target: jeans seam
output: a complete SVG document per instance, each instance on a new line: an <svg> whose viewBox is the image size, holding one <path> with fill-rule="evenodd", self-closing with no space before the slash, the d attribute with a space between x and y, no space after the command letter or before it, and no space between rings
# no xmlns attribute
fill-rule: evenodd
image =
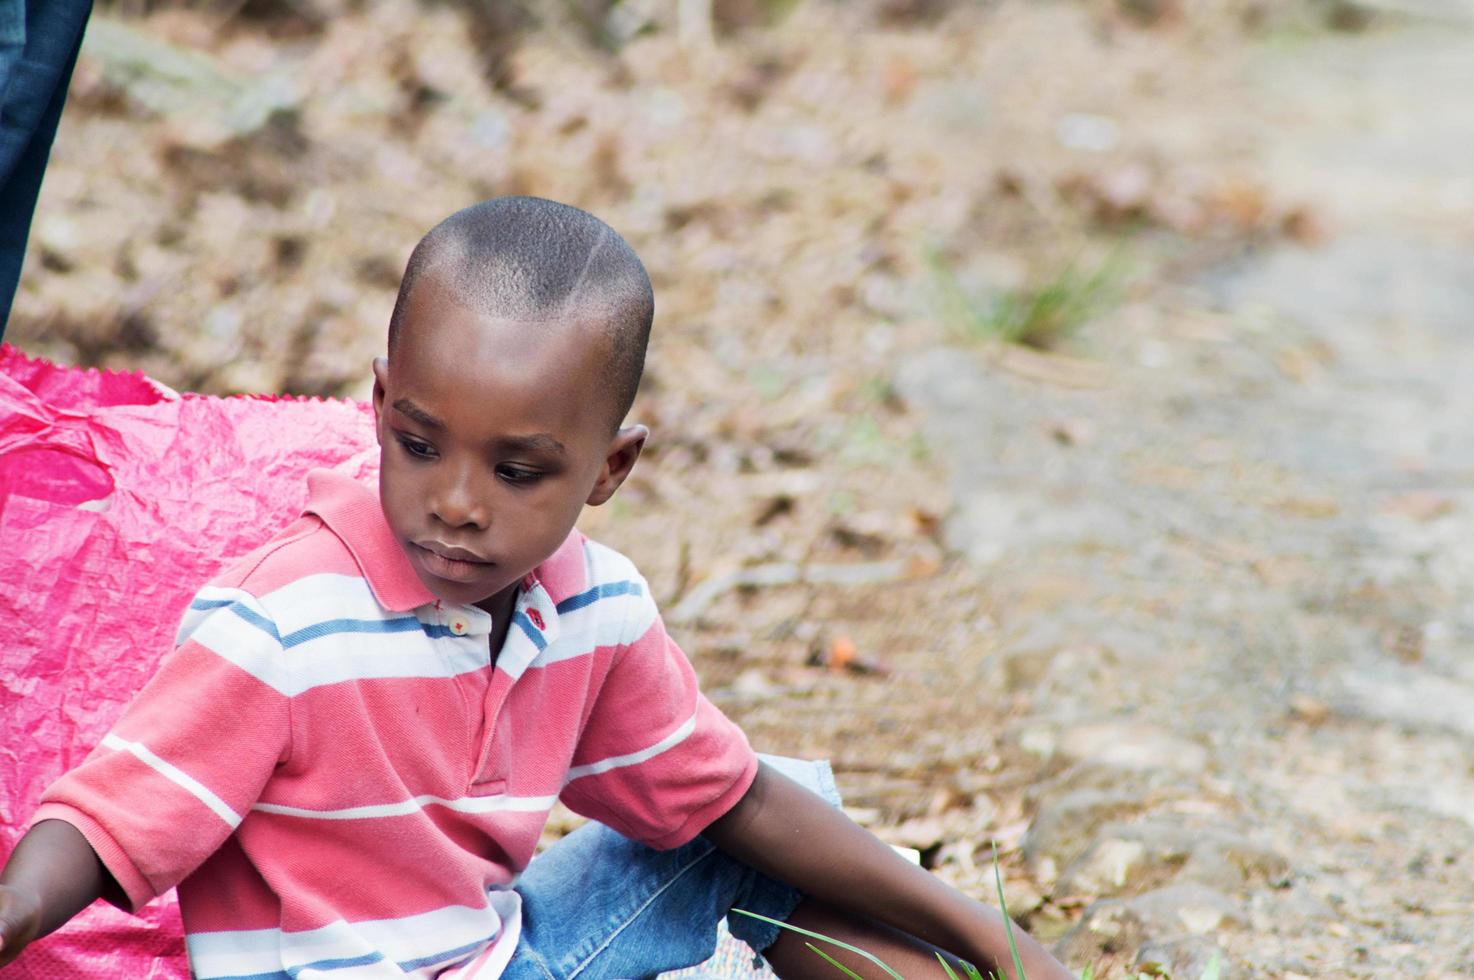
<svg viewBox="0 0 1474 980"><path fill-rule="evenodd" d="M710 857L716 850L709 849L682 867L665 881L660 888L652 892L640 905L624 916L620 926L613 931L572 970L567 974L567 980L573 980L585 970L591 961L607 948L624 931L655 901L696 865Z"/></svg>

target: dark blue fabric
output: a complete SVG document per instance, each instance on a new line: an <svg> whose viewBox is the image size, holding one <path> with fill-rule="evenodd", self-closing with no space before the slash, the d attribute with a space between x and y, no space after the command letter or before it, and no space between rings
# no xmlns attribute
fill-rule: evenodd
<svg viewBox="0 0 1474 980"><path fill-rule="evenodd" d="M8 320L24 257L32 217L86 23L92 8L92 0L0 0L0 338Z"/></svg>
<svg viewBox="0 0 1474 980"><path fill-rule="evenodd" d="M780 928L731 912L734 907L785 922L802 897L792 887L763 875L719 851L702 836L673 850L657 851L627 839L601 824L590 823L568 835L532 862L515 887L522 897L522 927L516 951L501 980L613 980L650 977L704 963L716 949L718 923L726 918L731 934L759 953L775 941ZM828 764L763 755L764 762L813 791L837 808L841 804Z"/></svg>

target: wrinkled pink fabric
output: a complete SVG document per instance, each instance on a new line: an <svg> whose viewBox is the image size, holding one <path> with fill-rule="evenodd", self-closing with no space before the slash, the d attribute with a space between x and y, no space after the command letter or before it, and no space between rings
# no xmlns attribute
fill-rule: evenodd
<svg viewBox="0 0 1474 980"><path fill-rule="evenodd" d="M0 854L8 855L24 829L43 789L96 745L169 647L180 617L192 594L228 560L257 546L295 517L306 499L306 470L325 465L367 480L377 465L370 408L356 402L247 396L227 398L177 394L139 374L76 370L25 357L8 345L0 345ZM172 892L133 917L98 902L63 929L33 946L5 972L7 980L174 980L188 976L176 901Z"/></svg>

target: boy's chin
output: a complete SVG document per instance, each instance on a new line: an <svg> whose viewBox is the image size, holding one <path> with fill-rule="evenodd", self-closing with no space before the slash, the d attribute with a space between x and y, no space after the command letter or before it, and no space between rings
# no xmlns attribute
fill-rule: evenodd
<svg viewBox="0 0 1474 980"><path fill-rule="evenodd" d="M510 586L493 583L493 588L489 591L486 583L457 583L429 580L422 575L422 580L431 593L444 604L463 606L485 606L503 594Z"/></svg>

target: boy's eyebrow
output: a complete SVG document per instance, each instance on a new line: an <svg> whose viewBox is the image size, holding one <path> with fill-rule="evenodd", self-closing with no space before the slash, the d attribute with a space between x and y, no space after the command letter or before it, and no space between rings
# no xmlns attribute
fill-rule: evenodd
<svg viewBox="0 0 1474 980"><path fill-rule="evenodd" d="M564 454L566 450L562 443L545 432L527 436L509 436L500 441L508 449L521 452L542 452L554 454Z"/></svg>
<svg viewBox="0 0 1474 980"><path fill-rule="evenodd" d="M558 440L545 432L524 436L507 436L499 441L503 447L515 452L541 452L560 455L566 454L566 447ZM442 421L407 398L401 398L392 403L393 408L426 427L443 430L445 426Z"/></svg>
<svg viewBox="0 0 1474 980"><path fill-rule="evenodd" d="M444 429L444 423L440 420L411 401L407 398L400 398L393 403L393 407L413 420L431 428Z"/></svg>

